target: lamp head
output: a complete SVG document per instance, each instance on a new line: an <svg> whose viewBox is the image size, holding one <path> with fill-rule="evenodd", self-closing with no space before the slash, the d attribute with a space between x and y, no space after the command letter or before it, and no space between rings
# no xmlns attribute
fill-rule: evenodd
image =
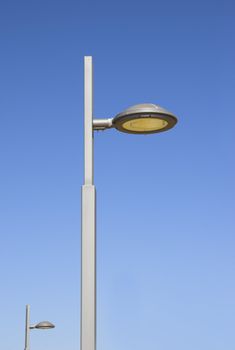
<svg viewBox="0 0 235 350"><path fill-rule="evenodd" d="M41 322L34 326L36 327L33 328L42 329L48 329L55 328L55 325L50 322L46 321L43 321Z"/></svg>
<svg viewBox="0 0 235 350"><path fill-rule="evenodd" d="M131 107L122 112L115 116L112 122L114 127L118 130L123 132L137 134L147 134L156 133L168 130L174 126L177 122L177 118L170 112L159 106L154 104L139 104Z"/></svg>

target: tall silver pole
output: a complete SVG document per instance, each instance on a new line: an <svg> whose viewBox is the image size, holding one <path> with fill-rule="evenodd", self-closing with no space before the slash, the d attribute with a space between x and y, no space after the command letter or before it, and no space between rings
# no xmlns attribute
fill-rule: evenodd
<svg viewBox="0 0 235 350"><path fill-rule="evenodd" d="M96 212L95 191L95 187L93 184L93 105L93 80L92 57L86 56L84 59L84 170L84 184L82 187L82 237L81 254L82 258L81 285L81 350L96 350Z"/></svg>
<svg viewBox="0 0 235 350"><path fill-rule="evenodd" d="M29 342L30 326L30 305L26 305L26 310L25 327L25 350L29 350Z"/></svg>

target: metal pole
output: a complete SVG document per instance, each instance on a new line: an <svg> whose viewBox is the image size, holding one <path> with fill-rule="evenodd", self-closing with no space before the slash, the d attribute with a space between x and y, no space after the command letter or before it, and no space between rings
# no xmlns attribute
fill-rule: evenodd
<svg viewBox="0 0 235 350"><path fill-rule="evenodd" d="M81 254L82 258L81 269L81 350L96 350L96 212L95 191L95 187L93 184L93 90L93 80L92 57L86 56L84 60L84 171L84 184L82 187L82 235Z"/></svg>
<svg viewBox="0 0 235 350"><path fill-rule="evenodd" d="M30 325L30 305L26 305L26 310L25 327L25 350L29 350L29 341Z"/></svg>

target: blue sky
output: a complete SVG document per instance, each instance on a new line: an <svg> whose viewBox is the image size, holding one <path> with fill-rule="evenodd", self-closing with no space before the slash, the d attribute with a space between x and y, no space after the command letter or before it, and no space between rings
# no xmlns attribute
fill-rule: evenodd
<svg viewBox="0 0 235 350"><path fill-rule="evenodd" d="M6 350L22 349L24 345L24 320L25 304L30 303L32 322L48 319L57 325L51 332L32 331L30 348L35 349L79 349L80 275L80 195L83 178L83 55L92 55L94 62L94 117L112 117L127 107L137 103L152 102L167 108L179 117L178 125L168 133L146 136L127 135L111 130L95 134L95 183L97 187L98 328L97 350L143 349L154 350L235 350L234 326L235 316L234 191L234 128L234 72L234 5L229 1L164 1L91 2L42 0L38 1L9 1L1 3L0 16L1 35L0 134L1 174L0 198L1 218L0 222L1 242L1 316L0 347Z"/></svg>

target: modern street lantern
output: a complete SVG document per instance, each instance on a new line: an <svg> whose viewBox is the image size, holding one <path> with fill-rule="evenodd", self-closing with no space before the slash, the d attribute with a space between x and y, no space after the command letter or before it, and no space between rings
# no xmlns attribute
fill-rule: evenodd
<svg viewBox="0 0 235 350"><path fill-rule="evenodd" d="M120 131L133 134L146 134L157 133L168 130L174 126L177 122L177 118L170 112L155 104L139 104L127 109L113 118L107 119L93 119L93 77L92 56L86 56L84 60L84 184L82 187L82 246L81 250L82 260L81 287L81 350L96 350L96 200L95 187L93 181L93 138L94 130L103 130L111 128L115 128Z"/></svg>
<svg viewBox="0 0 235 350"><path fill-rule="evenodd" d="M30 325L30 305L26 305L26 311L25 328L25 350L30 350L29 341L30 330L33 329L48 329L55 328L55 325L48 321L43 321L34 325Z"/></svg>
<svg viewBox="0 0 235 350"><path fill-rule="evenodd" d="M130 107L113 118L109 119L93 119L93 130L102 130L113 127L120 131L128 133L141 134L145 134L156 133L168 130L174 126L177 122L177 118L170 112L159 106L154 104L140 104Z"/></svg>

